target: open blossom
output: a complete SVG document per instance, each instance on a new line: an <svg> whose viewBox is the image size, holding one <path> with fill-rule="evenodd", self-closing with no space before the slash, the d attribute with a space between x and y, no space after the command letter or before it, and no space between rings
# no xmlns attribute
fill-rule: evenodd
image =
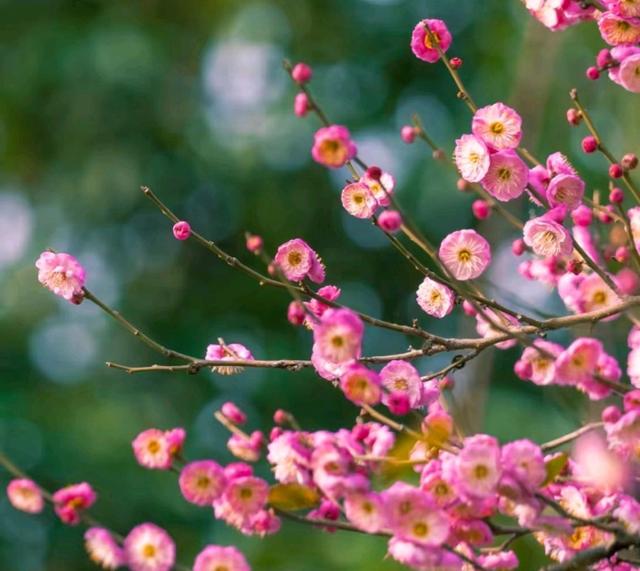
<svg viewBox="0 0 640 571"><path fill-rule="evenodd" d="M602 37L609 45L616 46L628 44L634 44L640 42L640 21L622 18L610 12L604 12L598 20L598 27Z"/></svg>
<svg viewBox="0 0 640 571"><path fill-rule="evenodd" d="M329 125L331 126L321 128L315 132L313 146L311 152L313 159L317 162L330 168L338 168L343 166L356 155L357 151L356 145L351 139L349 131L347 128L341 125Z"/></svg>
<svg viewBox="0 0 640 571"><path fill-rule="evenodd" d="M499 480L502 473L502 469L499 446L495 438L487 435L480 434L465 439L463 448L455 459L455 480L457 489L467 496L480 498L492 496L495 492Z"/></svg>
<svg viewBox="0 0 640 571"><path fill-rule="evenodd" d="M420 375L414 366L407 362L400 360L393 360L386 364L380 372L380 377L383 387L391 393L404 393L408 396L408 400L410 408L416 408L422 405L422 383ZM383 400L385 404L388 397L385 393Z"/></svg>
<svg viewBox="0 0 640 571"><path fill-rule="evenodd" d="M577 303L579 312L588 312L608 308L620 303L620 298L603 280L599 275L594 273L585 277L578 285L578 296ZM613 317L607 319L615 319L615 314Z"/></svg>
<svg viewBox="0 0 640 571"><path fill-rule="evenodd" d="M221 343L217 344L208 344L206 352L205 359L209 361L240 361L253 360L254 358L249 349L240 343ZM212 367L212 371L222 375L230 375L240 373L243 369L243 367L231 365L217 365Z"/></svg>
<svg viewBox="0 0 640 571"><path fill-rule="evenodd" d="M327 310L332 307L315 298L314 298L307 302L303 302L308 311L309 311L317 317L321 318ZM318 296L330 302L334 301L339 298L341 294L341 290L339 287L332 285L327 285L317 290ZM311 323L307 325L311 327Z"/></svg>
<svg viewBox="0 0 640 571"><path fill-rule="evenodd" d="M553 383L555 379L555 359L563 350L562 346L552 342L540 339L534 339L533 346L525 348L518 363L529 366L529 373L526 378L539 385L547 385Z"/></svg>
<svg viewBox="0 0 640 571"><path fill-rule="evenodd" d="M194 563L193 571L252 571L244 556L238 549L232 546L225 547L214 545L209 545L202 550L197 556Z"/></svg>
<svg viewBox="0 0 640 571"><path fill-rule="evenodd" d="M621 458L610 451L605 440L601 435L593 433L583 435L576 441L572 455L575 461L574 473L583 481L604 493L610 493L623 490L629 480L630 472Z"/></svg>
<svg viewBox="0 0 640 571"><path fill-rule="evenodd" d="M562 255L569 256L573 250L573 241L570 233L564 226L548 218L542 216L530 220L525 223L523 230L524 243L531 248L537 255L545 257Z"/></svg>
<svg viewBox="0 0 640 571"><path fill-rule="evenodd" d="M453 232L444 238L440 245L438 256L443 263L456 279L461 280L475 279L482 274L491 261L491 252L489 242L474 230L466 229Z"/></svg>
<svg viewBox="0 0 640 571"><path fill-rule="evenodd" d="M26 478L12 479L7 486L7 494L9 501L14 508L21 511L34 514L42 511L44 507L44 499L41 490L34 481Z"/></svg>
<svg viewBox="0 0 640 571"><path fill-rule="evenodd" d="M574 384L587 381L592 378L596 370L598 360L603 351L602 344L598 339L582 337L573 342L568 348L559 355L556 361L556 379L559 383Z"/></svg>
<svg viewBox="0 0 640 571"><path fill-rule="evenodd" d="M260 459L261 451L264 441L264 436L262 432L258 431L254 431L247 439L244 435L236 434L232 434L227 443L227 447L234 456L246 462L255 462Z"/></svg>
<svg viewBox="0 0 640 571"><path fill-rule="evenodd" d="M351 363L360 356L364 326L359 316L347 308L331 309L324 313L319 324L314 327L314 350L320 358L335 364Z"/></svg>
<svg viewBox="0 0 640 571"><path fill-rule="evenodd" d="M152 428L144 431L137 435L132 444L132 446L136 460L142 466L151 469L157 469L166 470L170 469L173 459L173 455L170 450L170 444L167 438L166 432Z"/></svg>
<svg viewBox="0 0 640 571"><path fill-rule="evenodd" d="M280 435L268 444L268 460L271 465L276 480L281 483L293 483L306 484L310 483L311 456L313 448L312 437L307 433L287 431Z"/></svg>
<svg viewBox="0 0 640 571"><path fill-rule="evenodd" d="M370 218L375 212L378 206L378 202L371 191L370 187L362 182L353 182L345 186L342 191L341 197L342 205L348 213L357 218Z"/></svg>
<svg viewBox="0 0 640 571"><path fill-rule="evenodd" d="M223 468L213 460L203 460L191 462L183 467L180 473L179 480L179 486L183 496L189 502L200 506L211 505L213 501L219 498L222 494L226 485L226 479Z"/></svg>
<svg viewBox="0 0 640 571"><path fill-rule="evenodd" d="M580 206L584 195L585 185L584 181L577 176L570 174L560 174L552 178L546 192L547 199L551 207L554 207L562 205L566 206L568 210L573 210Z"/></svg>
<svg viewBox="0 0 640 571"><path fill-rule="evenodd" d="M349 494L346 498L344 504L346 516L348 520L360 529L369 533L375 533L380 531L386 526L387 522L386 507L381 496L373 491L366 493L361 493Z"/></svg>
<svg viewBox="0 0 640 571"><path fill-rule="evenodd" d="M516 198L523 193L527 184L529 176L529 170L526 165L514 151L508 149L494 153L490 157L490 166L485 176L481 181L483 188L496 199L505 202Z"/></svg>
<svg viewBox="0 0 640 571"><path fill-rule="evenodd" d="M254 476L246 476L234 479L229 482L222 497L222 502L228 510L225 518L228 522L230 515L231 519L238 518L242 519L255 514L261 510L265 505L267 498L268 490L268 486L267 482ZM219 517L217 511L215 516Z"/></svg>
<svg viewBox="0 0 640 571"><path fill-rule="evenodd" d="M501 460L505 473L510 475L523 486L530 491L534 491L542 484L546 477L546 471L543 454L540 446L528 440L522 440L514 441L506 444L502 449L501 454Z"/></svg>
<svg viewBox="0 0 640 571"><path fill-rule="evenodd" d="M175 543L165 530L152 523L144 523L133 528L125 538L124 547L128 565L132 571L168 571L173 568L175 561Z"/></svg>
<svg viewBox="0 0 640 571"><path fill-rule="evenodd" d="M414 28L411 40L411 49L416 57L426 62L433 63L439 60L437 45L444 54L447 51L452 41L452 37L446 25L442 20L436 19L426 19L419 22Z"/></svg>
<svg viewBox="0 0 640 571"><path fill-rule="evenodd" d="M474 135L482 140L490 149L498 151L508 149L514 149L518 147L522 136L522 120L520 116L516 111L502 103L497 103L478 109L475 113L472 122L472 131Z"/></svg>
<svg viewBox="0 0 640 571"><path fill-rule="evenodd" d="M416 296L418 305L428 314L434 317L442 318L449 314L453 310L455 303L455 295L450 288L427 277L425 278L418 288Z"/></svg>
<svg viewBox="0 0 640 571"><path fill-rule="evenodd" d="M44 251L40 256L35 264L38 271L38 281L55 294L73 303L79 303L82 299L85 280L85 270L75 257L65 253L55 253L48 251Z"/></svg>
<svg viewBox="0 0 640 571"><path fill-rule="evenodd" d="M95 492L91 486L85 482L72 485L63 488L55 492L52 499L54 504L55 512L64 523L71 525L76 525L80 522L81 516L81 512L91 507L95 502L97 497Z"/></svg>
<svg viewBox="0 0 640 571"><path fill-rule="evenodd" d="M118 544L107 528L91 527L85 533L84 537L86 550L91 560L102 568L112 570L125 565L126 561L124 551Z"/></svg>
<svg viewBox="0 0 640 571"><path fill-rule="evenodd" d="M324 265L316 252L302 239L298 238L289 241L279 246L274 259L279 268L287 279L291 281L302 281L307 277L315 283L323 283L325 276Z"/></svg>
<svg viewBox="0 0 640 571"><path fill-rule="evenodd" d="M621 85L630 92L636 93L640 93L640 53L631 55L622 60L619 67L619 77Z"/></svg>
<svg viewBox="0 0 640 571"><path fill-rule="evenodd" d="M380 206L386 207L391 203L390 196L393 192L395 187L395 179L389 172L382 172L379 178L375 178L366 172L360 179L360 182L368 186L375 199Z"/></svg>
<svg viewBox="0 0 640 571"><path fill-rule="evenodd" d="M357 405L375 405L380 401L382 392L380 379L377 373L359 364L355 364L348 369L340 378L340 386L346 397Z"/></svg>
<svg viewBox="0 0 640 571"><path fill-rule="evenodd" d="M490 156L489 151L485 143L479 138L473 135L465 134L455 141L454 160L462 178L468 182L479 182L485 177L490 165Z"/></svg>

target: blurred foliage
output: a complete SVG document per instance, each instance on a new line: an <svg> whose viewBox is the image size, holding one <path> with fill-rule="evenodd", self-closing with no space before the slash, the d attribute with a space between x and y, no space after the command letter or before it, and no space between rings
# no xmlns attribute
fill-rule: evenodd
<svg viewBox="0 0 640 571"><path fill-rule="evenodd" d="M292 328L284 318L288 299L279 291L263 290L192 243L177 244L165 220L137 190L147 184L184 218L231 253L257 264L243 249L245 230L262 234L270 251L289 238L300 235L322 254L328 268L328 282L342 286L344 303L387 319L407 322L415 317L436 334L473 335L471 320L458 316L437 323L420 314L413 297L420 278L365 222L347 218L336 199L346 173L330 173L311 162L308 149L317 121L296 119L291 112L294 91L281 67L282 56L309 62L316 70L312 88L332 120L350 125L364 158L397 174L399 198L435 243L450 229L471 225L470 197L455 190L455 177L419 145L402 145L397 131L417 110L435 139L449 152L456 136L468 130L470 118L442 67L416 61L408 47L411 29L420 18L444 17L456 37L451 53L464 58L463 76L479 104L503 100L519 108L525 119L525 144L541 157L558 149L570 154L594 187L606 185L604 162L577 152L581 135L564 121L570 87L577 85L615 152L639 151L628 125L639 125L637 99L607 81L588 83L582 74L599 45L596 31L587 25L554 35L531 20L518 2L465 0L183 0L174 3L157 0L2 0L0 10L0 447L49 488L87 479L101 494L94 514L121 532L147 519L167 528L179 544L179 559L187 564L206 542L240 544L256 571L282 571L398 569L384 558L384 540L350 534L327 534L285 522L281 534L264 540L242 537L213 519L212 514L182 501L173 474L144 471L136 465L129 447L133 437L148 426L188 428L187 457L229 459L224 430L213 421L212 410L231 398L249 411L251 427L268 429L275 408L291 409L306 429L350 425L357 411L311 372L251 371L232 377L153 374L131 377L103 366L106 360L143 365L161 360L92 306L63 304L38 286L32 263L46 246L76 254L88 269L88 286L163 344L197 356L217 337L246 343L259 358L306 357L310 349L309 334ZM588 412L574 392L526 386L511 373L516 350L487 356L457 374L456 396L465 424L488 430L504 439L528 436L543 440L572 427ZM29 517L14 512L3 497L0 501L0 568L21 571L89 569L79 530L64 527L51 516ZM497 261L489 279L541 311L560 311L559 302L542 287L517 281L513 260L499 253L498 243L508 246L514 234L498 220L491 219L480 228L496 243ZM372 329L365 340L367 354L404 350L410 340ZM519 543L523 569L537 569L540 549L527 540ZM421 371L437 370L451 355L421 361ZM622 333L604 324L611 351Z"/></svg>

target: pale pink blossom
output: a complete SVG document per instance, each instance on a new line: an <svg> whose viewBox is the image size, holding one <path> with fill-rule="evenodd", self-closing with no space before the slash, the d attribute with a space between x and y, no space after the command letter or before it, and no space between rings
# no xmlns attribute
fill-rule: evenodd
<svg viewBox="0 0 640 571"><path fill-rule="evenodd" d="M543 453L540 446L528 440L523 439L514 441L506 444L502 449L501 454L501 460L505 473L511 476L526 489L532 492L536 490L542 484L546 477L546 471Z"/></svg>
<svg viewBox="0 0 640 571"><path fill-rule="evenodd" d="M357 149L355 144L352 140L348 129L341 125L331 125L329 126L320 128L315 134L311 153L314 160L319 163L330 168L338 168L343 166L356 155Z"/></svg>
<svg viewBox="0 0 640 571"><path fill-rule="evenodd" d="M619 73L620 83L627 90L634 93L640 93L640 53L626 57L620 64Z"/></svg>
<svg viewBox="0 0 640 571"><path fill-rule="evenodd" d="M496 440L491 436L481 434L465 438L463 448L454 460L455 472L455 484L458 490L465 495L474 498L484 498L492 496L496 491L497 485L502 474L502 468L500 454L500 449Z"/></svg>
<svg viewBox="0 0 640 571"><path fill-rule="evenodd" d="M152 523L143 523L133 528L126 537L124 543L124 549L128 565L132 571L168 571L173 568L175 561L175 543L165 530Z"/></svg>
<svg viewBox="0 0 640 571"><path fill-rule="evenodd" d="M254 358L250 350L242 344L238 343L219 343L217 344L208 344L206 352L205 359L209 361L242 361L253 360ZM243 367L234 365L215 365L210 369L214 372L223 375L230 375L237 374L243 371Z"/></svg>
<svg viewBox="0 0 640 571"><path fill-rule="evenodd" d="M35 482L27 478L18 478L10 481L6 490L9 501L15 509L28 513L34 514L42 512L44 508L44 500L42 492Z"/></svg>
<svg viewBox="0 0 640 571"><path fill-rule="evenodd" d="M193 571L252 571L245 557L236 547L230 546L226 547L215 545L207 545L197 556L194 562Z"/></svg>
<svg viewBox="0 0 640 571"><path fill-rule="evenodd" d="M391 202L390 196L393 192L395 187L395 179L389 172L382 172L379 178L374 178L366 172L360 179L360 182L368 186L371 192L379 205L385 207L389 206Z"/></svg>
<svg viewBox="0 0 640 571"><path fill-rule="evenodd" d="M640 42L640 22L634 20L622 18L610 12L604 12L598 19L598 27L601 35L605 42L613 46L632 44Z"/></svg>
<svg viewBox="0 0 640 571"><path fill-rule="evenodd" d="M477 278L482 274L491 261L491 252L489 244L485 238L473 230L466 229L453 232L444 238L440 245L438 256L443 263L456 279L463 281Z"/></svg>
<svg viewBox="0 0 640 571"><path fill-rule="evenodd" d="M316 283L322 283L325 277L324 266L318 254L302 239L298 238L289 241L279 246L274 259L275 262L286 278L291 281L302 281L307 277Z"/></svg>
<svg viewBox="0 0 640 571"><path fill-rule="evenodd" d="M567 256L571 255L573 248L573 241L570 233L564 226L546 217L543 216L529 220L525 224L523 230L523 236L525 244L531 248L537 255L545 257L562 255Z"/></svg>
<svg viewBox="0 0 640 571"><path fill-rule="evenodd" d="M145 468L154 469L167 470L171 467L173 460L173 455L165 432L158 429L151 428L142 432L132 441L132 446L135 457L138 463Z"/></svg>
<svg viewBox="0 0 640 571"><path fill-rule="evenodd" d="M581 337L573 342L570 346L561 353L556 360L556 381L563 384L576 384L587 381L592 378L597 366L599 358L603 351L602 343L598 340L593 338Z"/></svg>
<svg viewBox="0 0 640 571"><path fill-rule="evenodd" d="M485 176L481 181L483 188L491 195L498 200L504 202L512 200L520 196L524 191L527 185L529 176L529 170L526 165L514 151L508 149L491 154L490 159L490 166Z"/></svg>
<svg viewBox="0 0 640 571"><path fill-rule="evenodd" d="M369 533L375 533L381 531L386 527L387 523L386 507L381 496L373 491L366 493L348 494L344 503L346 518L353 524L360 529Z"/></svg>
<svg viewBox="0 0 640 571"><path fill-rule="evenodd" d="M450 288L426 276L417 290L416 297L418 305L428 314L434 317L442 318L451 313L455 304L455 294Z"/></svg>
<svg viewBox="0 0 640 571"><path fill-rule="evenodd" d="M482 180L488 172L490 165L490 156L489 151L485 143L479 138L473 135L465 134L455 141L454 160L462 178L468 182L478 182Z"/></svg>
<svg viewBox="0 0 640 571"><path fill-rule="evenodd" d="M84 533L85 548L91 560L104 569L114 570L126 564L126 559L124 551L116 541L108 529L97 527L91 527Z"/></svg>
<svg viewBox="0 0 640 571"><path fill-rule="evenodd" d="M354 182L346 185L342 190L341 199L342 204L346 211L354 217L364 219L372 217L378 207L378 203L374 195L371 191L370 187L362 182Z"/></svg>
<svg viewBox="0 0 640 571"><path fill-rule="evenodd" d="M382 382L382 386L389 392L399 392L407 395L410 408L416 408L422 405L422 382L419 374L415 367L406 361L398 360L392 360L384 366L380 372L380 377ZM386 394L382 400L386 405L387 396Z"/></svg>
<svg viewBox="0 0 640 571"><path fill-rule="evenodd" d="M568 210L574 210L581 204L584 194L585 184L583 180L577 176L572 174L559 174L552 178L548 186L546 195L550 206L555 207L561 205L566 206Z"/></svg>
<svg viewBox="0 0 640 571"><path fill-rule="evenodd" d="M522 136L522 120L519 114L513 109L499 102L494 104L478 109L473 116L472 125L472 131L475 136L483 140L490 149L498 151L506 149L514 149L518 147Z"/></svg>
<svg viewBox="0 0 640 571"><path fill-rule="evenodd" d="M359 316L347 308L329 309L323 315L319 324L314 327L314 352L322 359L334 364L350 364L360 356L364 326Z"/></svg>
<svg viewBox="0 0 640 571"><path fill-rule="evenodd" d="M555 378L555 358L563 351L563 347L558 344L548 341L540 339L535 339L532 347L525 347L518 363L528 364L530 368L530 373L526 378L539 385L548 385L554 382Z"/></svg>
<svg viewBox="0 0 640 571"><path fill-rule="evenodd" d="M411 41L411 48L415 56L424 61L431 63L438 61L439 57L438 46L443 54L447 51L452 41L452 37L446 25L442 20L436 19L425 19L418 23L413 29Z"/></svg>
<svg viewBox="0 0 640 571"><path fill-rule="evenodd" d="M485 309L476 314L476 330L478 334L485 338L489 338L504 334L505 330L519 325L517 320L512 316L503 312L495 311L491 309ZM517 340L510 338L495 344L497 349L509 349L517 344Z"/></svg>
<svg viewBox="0 0 640 571"><path fill-rule="evenodd" d="M38 271L38 281L55 294L73 303L80 303L83 297L83 289L85 282L85 270L75 257L65 253L57 253L46 251L40 255L35 264Z"/></svg>

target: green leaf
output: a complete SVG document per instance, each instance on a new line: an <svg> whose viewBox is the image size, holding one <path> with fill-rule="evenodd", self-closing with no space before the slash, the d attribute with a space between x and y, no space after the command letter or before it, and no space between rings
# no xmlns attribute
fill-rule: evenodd
<svg viewBox="0 0 640 571"><path fill-rule="evenodd" d="M268 502L272 507L288 511L307 509L314 507L320 502L320 494L313 488L299 484L291 483L293 484L278 484L271 487L269 491Z"/></svg>
<svg viewBox="0 0 640 571"><path fill-rule="evenodd" d="M545 463L546 471L546 477L543 486L547 485L554 481L557 476L562 472L566 465L568 461L569 457L566 453L560 453L549 460Z"/></svg>

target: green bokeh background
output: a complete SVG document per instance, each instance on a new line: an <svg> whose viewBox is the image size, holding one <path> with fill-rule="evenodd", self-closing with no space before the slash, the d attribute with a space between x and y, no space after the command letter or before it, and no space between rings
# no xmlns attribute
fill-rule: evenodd
<svg viewBox="0 0 640 571"><path fill-rule="evenodd" d="M122 533L148 519L166 528L177 541L179 561L189 564L205 543L239 544L256 571L391 570L399 567L384 559L384 540L350 534L328 534L286 522L281 533L267 539L245 538L182 499L173 473L146 471L135 465L130 440L143 428L183 426L188 430L186 457L230 460L224 430L213 421L212 411L226 400L234 400L250 413L250 427L268 430L274 409L288 408L308 430L349 426L357 411L312 372L248 371L239 376L146 374L132 377L104 366L105 360L142 365L163 361L88 303L78 307L57 300L36 283L33 261L46 246L73 253L88 267L88 286L154 338L177 350L199 356L215 338L246 343L259 358L306 357L310 351L309 333L292 328L284 318L288 301L284 292L260 288L193 243L176 243L166 221L139 192L140 185L149 185L173 208L228 251L259 267L243 247L245 230L262 234L269 249L295 236L303 237L324 257L329 282L342 286L344 302L371 314L408 323L414 317L436 334L473 335L473 323L458 313L439 323L420 314L413 297L420 277L364 222L346 217L337 197L347 172L331 173L313 163L308 155L316 118L296 119L291 112L294 90L280 65L282 57L308 61L316 70L312 88L333 121L350 125L364 158L394 172L398 180L397 196L434 243L450 230L471 225L470 196L456 191L455 178L420 145L405 146L397 130L418 110L434 138L449 152L456 136L469 130L470 117L442 67L416 61L408 47L410 31L419 19L436 16L447 20L455 38L450 54L464 58L463 77L480 105L502 100L520 109L525 121L524 143L540 157L559 149L569 154L593 187L606 189L606 167L599 157L586 158L578 151L583 130L570 128L564 119L569 89L577 85L615 152L638 151L638 98L605 80L589 83L583 73L599 46L597 30L588 24L554 35L529 18L520 2L501 0L184 0L178 1L0 0L0 448L48 488L87 479L101 494L94 515ZM543 441L575 426L590 410L575 392L526 386L511 373L517 350L488 354L457 375L456 401L461 423L506 439L527 436ZM81 531L60 525L51 514L31 518L13 511L4 497L0 501L0 568L15 571L66 571L92 568L83 550ZM528 307L551 313L563 311L556 297L541 286L517 281L513 260L505 253L488 280L505 286ZM383 331L369 330L364 343L367 354L403 351L411 340ZM516 236L494 216L480 226L498 252ZM624 351L624 331L607 324L599 326L611 352ZM540 567L539 547L520 542L523 570ZM438 370L452 357L448 354L419 362L420 371Z"/></svg>

